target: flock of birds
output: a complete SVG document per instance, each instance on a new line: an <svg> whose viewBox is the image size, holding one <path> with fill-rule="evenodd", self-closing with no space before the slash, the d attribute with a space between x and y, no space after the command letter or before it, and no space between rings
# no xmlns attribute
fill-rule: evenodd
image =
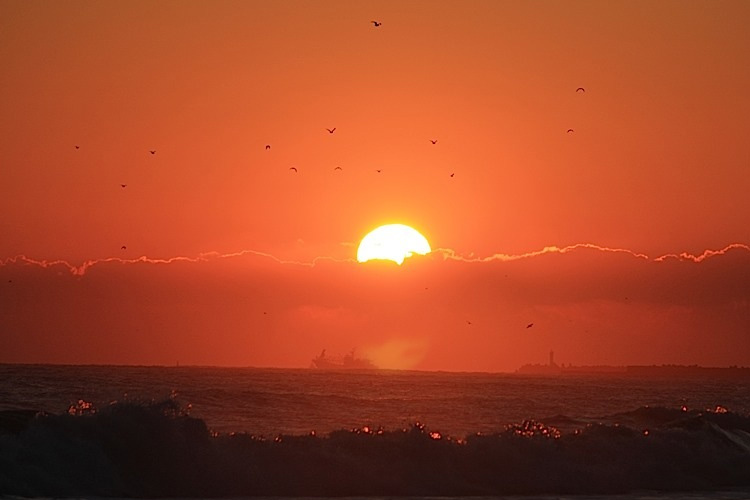
<svg viewBox="0 0 750 500"><path fill-rule="evenodd" d="M336 126L332 128L325 128L329 134L333 134L336 130ZM429 139L429 141L432 145L436 145L438 141L437 139ZM293 167L289 167L289 170L297 173L298 171L297 167L291 166ZM343 167L337 166L332 170L337 171L343 171ZM266 143L265 150L271 150L271 145ZM377 174L382 172L382 169L376 169ZM451 173L449 177L454 177L455 173ZM122 187L126 187L123 184Z"/></svg>
<svg viewBox="0 0 750 500"><path fill-rule="evenodd" d="M382 25L382 21L372 20L371 23L374 28L378 28ZM329 134L333 134L336 130L336 126L332 128L326 128L326 130ZM576 88L576 93L585 93L585 88L581 87ZM296 174L299 170L296 167L293 166L288 169ZM429 139L429 141L432 145L436 145L439 141L436 139ZM575 133L574 129L571 128L567 129L567 133ZM266 143L265 150L271 150L271 145ZM148 150L151 155L156 155L156 150ZM334 167L334 171L339 170L343 170L340 166ZM381 173L383 169L376 169L376 173ZM128 184L120 184L122 188L126 188ZM75 145L76 150L80 149L80 145ZM455 175L455 173L451 173L450 176L452 179Z"/></svg>
<svg viewBox="0 0 750 500"><path fill-rule="evenodd" d="M326 128L326 130L329 134L333 134L336 130L336 126L332 128ZM581 87L576 88L576 93L585 93L585 88ZM429 142L433 145L437 145L439 139L429 139ZM375 21L371 21L376 28L382 25L382 23ZM296 174L299 170L293 166L288 169ZM266 143L265 150L271 150L271 145ZM565 132L570 133L575 133L574 129L570 128ZM334 171L339 170L343 170L340 166L334 167ZM376 173L381 173L383 169L376 169ZM452 179L455 175L455 173L451 173L450 176Z"/></svg>
<svg viewBox="0 0 750 500"><path fill-rule="evenodd" d="M324 129L330 134L334 134L336 127ZM585 93L585 89L582 87L578 87L575 93ZM433 145L437 145L439 139L429 139L429 142ZM288 169L296 174L299 170L293 166ZM382 23L376 21L371 22L378 28ZM343 171L342 167L337 166L332 170L337 171ZM271 149L271 145L266 143L265 148L267 151ZM157 150L149 150L148 152L152 155L156 154ZM119 186L124 189L129 185L122 183ZM575 129L567 129L567 133L573 133ZM127 250L127 246L122 245L120 250ZM76 144L74 149L78 150L80 149L80 145ZM383 169L375 169L376 173L381 173ZM455 175L455 173L451 173L450 176L452 179ZM533 326L533 322L526 327L529 328Z"/></svg>
<svg viewBox="0 0 750 500"><path fill-rule="evenodd" d="M382 22L373 19L371 22L374 28L378 28L382 26ZM329 134L334 134L337 130L336 126L331 128L324 128ZM437 145L439 139L428 139L432 146ZM576 88L576 93L586 93L585 88L581 87ZM298 173L298 168L293 166L288 168L291 172ZM271 150L271 144L265 144L265 151ZM337 171L343 171L342 167L337 166L332 170ZM121 183L120 186L123 189L127 188L128 184ZM122 245L120 250L127 251L127 245ZM149 150L148 152L152 155L156 154L157 150ZM574 133L574 129L570 128L565 132L570 133ZM531 328L534 323L529 323L525 328ZM80 149L80 145L76 144L74 149L78 150ZM376 173L381 173L383 169L375 169ZM455 173L450 173L451 178L455 177Z"/></svg>

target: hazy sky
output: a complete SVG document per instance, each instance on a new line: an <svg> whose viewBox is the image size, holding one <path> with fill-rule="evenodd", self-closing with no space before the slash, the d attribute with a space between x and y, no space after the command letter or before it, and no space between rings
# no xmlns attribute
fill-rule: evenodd
<svg viewBox="0 0 750 500"><path fill-rule="evenodd" d="M342 353L354 348L388 368L511 370L526 362L543 362L552 348L560 362L580 364L662 363L749 364L750 339L750 3L745 1L394 1L213 1L41 2L0 0L0 349L0 362L205 364L304 367L322 349ZM397 265L354 262L358 242L370 229L397 221L417 228L438 252Z"/></svg>

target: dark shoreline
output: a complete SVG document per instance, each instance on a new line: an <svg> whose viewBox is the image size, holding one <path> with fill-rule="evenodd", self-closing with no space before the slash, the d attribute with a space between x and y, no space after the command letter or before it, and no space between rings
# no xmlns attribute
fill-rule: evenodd
<svg viewBox="0 0 750 500"><path fill-rule="evenodd" d="M582 366L547 364L528 364L519 368L515 373L521 375L545 375L552 376L583 375L600 375L604 376L611 375L622 376L662 378L686 378L693 377L750 379L750 367L731 366L727 367L707 367L696 365L639 365L617 366L604 365Z"/></svg>

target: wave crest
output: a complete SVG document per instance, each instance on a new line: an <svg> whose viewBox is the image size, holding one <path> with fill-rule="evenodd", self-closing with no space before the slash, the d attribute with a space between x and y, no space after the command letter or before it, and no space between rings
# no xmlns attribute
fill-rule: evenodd
<svg viewBox="0 0 750 500"><path fill-rule="evenodd" d="M272 439L246 434L217 435L172 399L149 403L123 402L95 411L72 412L56 415L20 411L0 412L0 494L27 496L215 497L224 496L360 496L387 495L450 496L527 494L608 494L644 490L676 491L750 487L750 418L724 410L702 412L663 408L644 408L603 418L566 431L533 420L515 424L498 433L451 437L418 423L407 429L388 430L365 427L322 435L282 435Z"/></svg>

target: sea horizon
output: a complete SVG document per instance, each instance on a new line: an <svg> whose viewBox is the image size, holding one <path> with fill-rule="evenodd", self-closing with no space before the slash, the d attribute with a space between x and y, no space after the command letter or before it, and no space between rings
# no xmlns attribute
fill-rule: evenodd
<svg viewBox="0 0 750 500"><path fill-rule="evenodd" d="M313 366L293 366L229 365L199 364L184 364L176 362L175 364L83 363L57 362L30 362L0 361L0 365L29 366L47 366L116 367L131 367L184 368L249 369L278 370L348 371L371 371L394 372L478 374L505 374L524 375L517 370L524 366L550 366L543 363L528 363L521 365L514 371L447 370L433 369L401 368L382 368L378 367L370 368L317 368ZM623 364L619 365L605 364L587 364L577 365L562 363L559 367L588 368L675 368L717 370L750 370L750 365L712 365L667 363L659 364Z"/></svg>

